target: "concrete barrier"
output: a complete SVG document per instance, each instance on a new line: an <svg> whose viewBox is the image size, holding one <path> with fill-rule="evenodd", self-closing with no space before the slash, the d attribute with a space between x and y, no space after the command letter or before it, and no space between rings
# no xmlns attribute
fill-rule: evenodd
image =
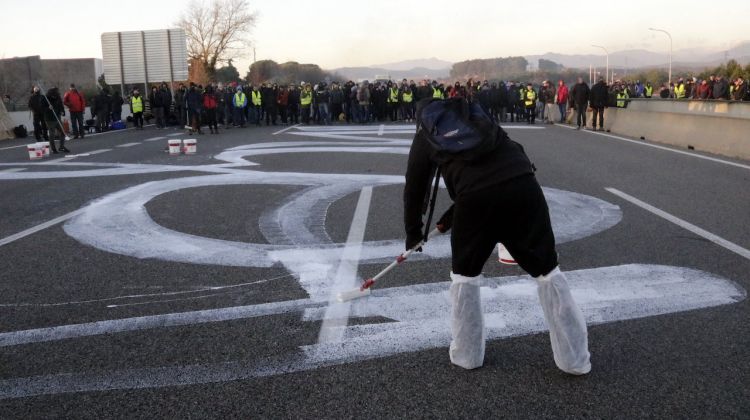
<svg viewBox="0 0 750 420"><path fill-rule="evenodd" d="M671 100L653 99L632 99L627 108L607 108L605 112L604 127L614 133L636 138L644 137L646 140L686 148L692 147L696 150L742 159L750 160L750 102ZM591 112L587 118L587 124L591 126Z"/></svg>

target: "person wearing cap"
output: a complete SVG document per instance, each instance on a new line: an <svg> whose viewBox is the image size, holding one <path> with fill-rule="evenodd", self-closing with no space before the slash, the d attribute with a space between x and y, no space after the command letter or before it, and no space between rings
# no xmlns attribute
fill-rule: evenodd
<svg viewBox="0 0 750 420"><path fill-rule="evenodd" d="M233 113L233 126L238 127L245 128L245 108L247 107L248 103L247 97L243 91L242 87L238 86L236 89L236 93L234 94L232 99Z"/></svg>
<svg viewBox="0 0 750 420"><path fill-rule="evenodd" d="M28 108L32 111L33 120L34 134L37 141L41 141L42 137L45 141L49 141L48 132L48 128L44 119L44 111L49 107L38 86L34 86L32 89L32 94L29 99L28 104Z"/></svg>
<svg viewBox="0 0 750 420"><path fill-rule="evenodd" d="M75 85L71 83L69 89L63 97L63 104L68 107L70 114L72 129L75 138L84 138L84 127L83 116L86 106L86 102L84 96L77 90Z"/></svg>

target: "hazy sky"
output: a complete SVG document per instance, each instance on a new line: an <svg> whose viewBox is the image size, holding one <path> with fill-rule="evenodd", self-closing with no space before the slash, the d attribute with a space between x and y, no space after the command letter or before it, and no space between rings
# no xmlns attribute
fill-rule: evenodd
<svg viewBox="0 0 750 420"><path fill-rule="evenodd" d="M436 57L448 61L516 55L541 54L547 52L597 54L601 52L589 46L594 43L606 46L611 52L626 49L668 50L667 36L646 30L652 26L667 29L674 36L674 50L690 48L726 49L741 41L750 39L747 22L750 11L750 0L725 0L711 5L695 6L685 1L630 0L621 7L613 7L604 2L549 1L509 2L466 0L459 1L437 0L316 1L250 0L251 7L258 12L258 22L252 37L256 46L257 59L272 59L279 62L291 60L318 64L325 68L379 64L407 59ZM100 36L103 32L171 28L189 2L165 0L137 0L96 2L76 0L2 0L3 22L0 26L0 57L39 55L46 58L101 57ZM252 50L245 57L237 60L236 64L242 74L252 59Z"/></svg>

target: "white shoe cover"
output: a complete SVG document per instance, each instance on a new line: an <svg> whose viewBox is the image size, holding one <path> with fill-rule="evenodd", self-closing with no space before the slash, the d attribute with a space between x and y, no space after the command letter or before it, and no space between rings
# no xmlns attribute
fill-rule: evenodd
<svg viewBox="0 0 750 420"><path fill-rule="evenodd" d="M481 276L469 277L458 275L451 272L450 276L452 280L450 290L451 308L451 327L452 339L449 350L450 359L452 363L466 369L474 369L483 366L485 348L485 341L484 320L481 303L480 290Z"/></svg>
<svg viewBox="0 0 750 420"><path fill-rule="evenodd" d="M556 365L564 372L575 375L582 375L591 371L590 356L588 349L587 328L582 312L573 299L564 274L557 267L546 276L537 277L538 287L538 293L550 334L551 344Z"/></svg>

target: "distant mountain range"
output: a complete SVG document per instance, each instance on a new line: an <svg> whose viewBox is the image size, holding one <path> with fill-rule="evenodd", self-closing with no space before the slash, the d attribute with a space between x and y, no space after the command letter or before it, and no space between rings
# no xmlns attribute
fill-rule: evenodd
<svg viewBox="0 0 750 420"><path fill-rule="evenodd" d="M418 80L425 78L432 79L443 79L449 76L453 63L433 57L426 59L415 59L363 67L343 67L330 70L346 79L357 80L372 80L378 77L397 79L404 78ZM685 49L673 51L673 68L689 68L700 69L716 66L725 62L730 59L734 59L743 64L750 64L750 41L745 41L729 49L721 51L714 49ZM635 50L613 51L609 56L609 62L610 68L626 68L630 69L660 67L666 66L669 60L668 51L658 52L643 50ZM603 68L605 64L605 57L603 53L598 52L590 54L562 54L550 52L542 55L529 55L525 56L532 69L537 69L539 59L551 60L568 68L588 69L590 65Z"/></svg>

